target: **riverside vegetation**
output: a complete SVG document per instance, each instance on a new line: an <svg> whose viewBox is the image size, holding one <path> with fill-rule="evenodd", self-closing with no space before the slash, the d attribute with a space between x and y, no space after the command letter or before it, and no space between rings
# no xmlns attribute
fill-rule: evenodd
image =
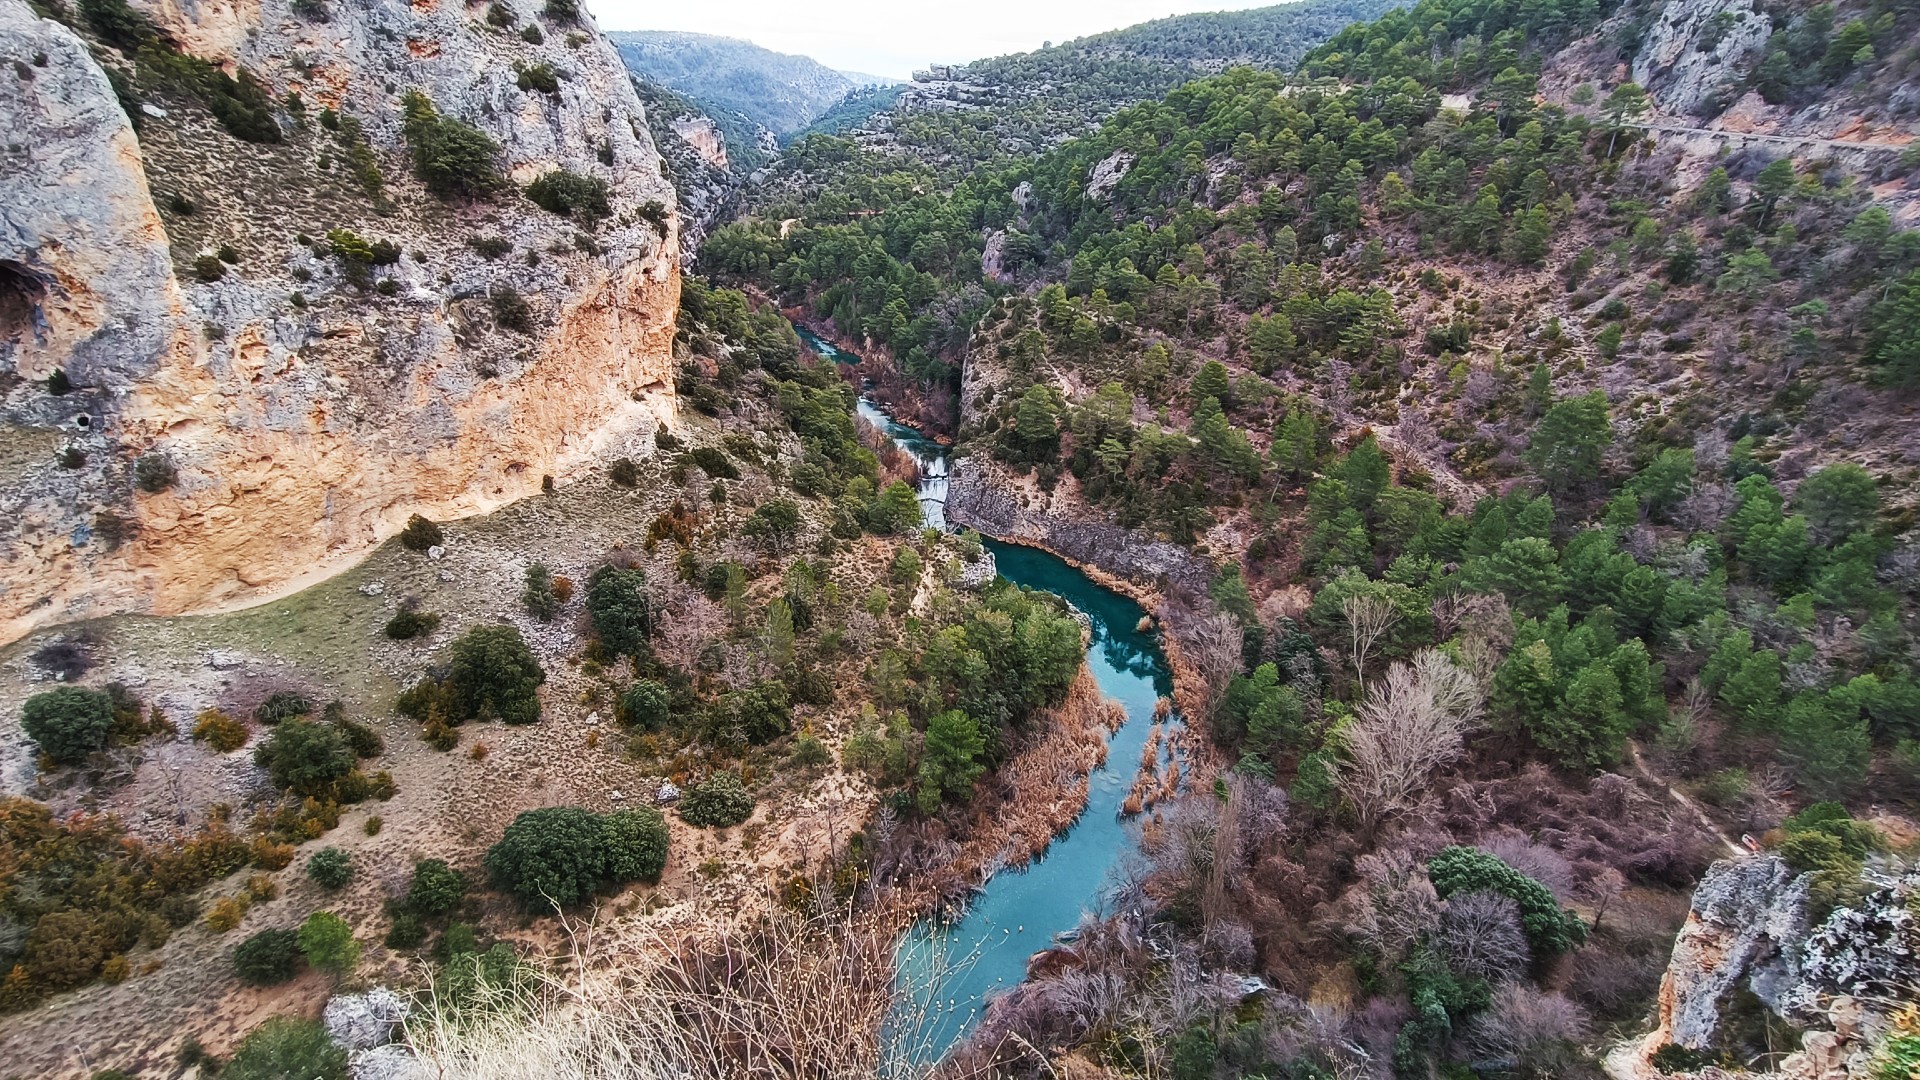
<svg viewBox="0 0 1920 1080"><path fill-rule="evenodd" d="M1748 149L1697 162L1636 127L1649 94L1619 77L1660 11L1650 3L1425 0L1331 34L1288 74L1239 66L1176 87L1198 64L1293 60L1292 30L1265 46L1181 20L980 66L983 73L1064 62L1111 79L1033 101L1013 146L961 113L898 118L893 141L812 135L794 145L735 222L713 231L682 291L675 351L682 423L651 433L650 454L474 523L416 521L349 587L318 586L289 618L353 637L345 660L282 644L297 676L190 688L154 675L153 701L101 675L138 664L115 650L141 628L103 625L41 637L15 659L63 682L20 698L37 796L0 803L0 1005L27 1022L218 956L208 1002L257 993L287 1014L248 1029L157 1038L127 1070L196 1066L228 1077L347 1076L350 1057L304 1007L379 979L414 985L406 1051L448 1075L859 1076L902 1066L896 942L909 922L977 885L976 868L1029 859L1065 821L1034 812L1076 773L1022 765L1109 721L1085 696L1081 628L1059 599L1004 582L964 584L980 538L923 530L914 462L855 416L856 378L925 429L954 437L963 465L1030 505L1179 546L1211 570L1204 592L1095 566L1144 600L1173 650L1194 751L1139 819L1140 854L1108 886L1108 900L990 1007L939 1076L1594 1077L1608 1045L1647 1029L1694 884L1739 836L1805 880L1804 915L1820 935L1911 957L1911 809L1920 792L1913 462L1895 435L1920 369L1920 235L1895 223L1916 155L1885 154L1878 174ZM1876 99L1917 59L1912 5L1780 6L1750 70L1728 70L1725 91L1789 105ZM1781 1018L1743 989L1708 1045L1660 1046L1647 1065L1665 1074L1781 1064ZM101 805L144 806L162 754L186 738L198 769L253 768L258 788L133 828ZM500 192L487 152L425 100L404 110L422 180L467 197ZM1815 989L1875 999L1887 1020L1858 1077L1904 1077L1915 1056L1911 964L1899 959ZM812 357L777 304L861 348L858 372ZM561 176L528 197L591 225L606 192ZM403 832L441 788L456 824ZM196 700L187 737L156 700ZM384 663L377 698L353 688Z"/></svg>

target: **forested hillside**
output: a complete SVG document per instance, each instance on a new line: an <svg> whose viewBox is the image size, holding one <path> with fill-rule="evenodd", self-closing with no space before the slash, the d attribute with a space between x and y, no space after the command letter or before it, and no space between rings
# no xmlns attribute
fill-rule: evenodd
<svg viewBox="0 0 1920 1080"><path fill-rule="evenodd" d="M937 79L909 90L901 106L873 118L866 126L881 134L869 142L896 147L942 169L944 175L959 176L979 164L1033 156L1054 148L1065 138L1089 132L1121 108L1161 96L1193 78L1238 63L1289 70L1308 51L1353 21L1373 18L1402 0L1301 0L1295 3L1247 11L1176 16L1029 52L988 59L940 71Z"/></svg>
<svg viewBox="0 0 1920 1080"><path fill-rule="evenodd" d="M782 137L801 129L858 87L852 79L807 57L778 53L742 40L700 34L657 31L623 31L609 34L625 64L635 72L716 110L740 114Z"/></svg>
<svg viewBox="0 0 1920 1080"><path fill-rule="evenodd" d="M1223 767L1215 786L1149 824L1135 908L1090 930L993 1016L973 1049L1002 1068L1075 1048L1108 1063L1164 1052L1175 1076L1454 1075L1589 1076L1604 1038L1642 1030L1692 883L1743 832L1815 883L1805 918L1847 924L1900 867L1878 855L1912 832L1864 820L1920 796L1920 693L1913 647L1919 454L1905 424L1920 377L1920 233L1914 232L1914 103L1886 89L1912 67L1920 12L1890 4L1797 5L1688 22L1685 5L1426 1L1337 34L1288 76L1238 68L1120 111L1093 133L1028 157L1058 116L1109 98L1097 82L1053 98L1018 136L971 125L1004 105L901 119L895 143L808 139L788 157L795 182L708 242L702 266L803 306L907 382L901 404L958 435L955 493L970 487L1187 546L1219 570L1173 631L1205 687L1196 709ZM1628 78L1635 55L1674 35L1715 62L1693 80L1797 113L1746 112L1804 140L1697 130ZM1765 1030L1728 1022L1655 1057L1667 1071L1773 1058ZM1226 995L1148 1015L1195 972L1251 971L1293 996L1249 1016ZM1129 941L1172 930L1172 970ZM1769 21L1745 49L1721 46L1746 17ZM1858 989L1810 965L1812 993ZM1332 997L1350 1008L1340 1025L1303 1004ZM1792 87L1771 85L1781 54L1793 61ZM1870 119L1875 141L1847 141Z"/></svg>

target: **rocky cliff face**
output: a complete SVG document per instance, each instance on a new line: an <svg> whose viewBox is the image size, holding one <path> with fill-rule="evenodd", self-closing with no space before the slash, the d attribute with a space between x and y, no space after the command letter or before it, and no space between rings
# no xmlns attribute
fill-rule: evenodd
<svg viewBox="0 0 1920 1080"><path fill-rule="evenodd" d="M1654 18L1635 57L1631 77L1648 90L1655 103L1666 112L1691 115L1711 95L1748 63L1772 32L1772 21L1749 0L1668 0Z"/></svg>
<svg viewBox="0 0 1920 1080"><path fill-rule="evenodd" d="M279 139L243 143L214 120L206 95L170 89L167 66L37 15L20 0L0 0L0 52L13 63L0 84L0 643L43 623L121 612L181 613L258 600L337 570L399 529L413 512L441 519L485 511L576 475L608 455L647 453L656 427L672 418L671 341L679 288L679 242L673 192L625 69L586 16L568 23L443 0L359 0L330 6L287 0L134 3L184 53L263 87ZM444 201L426 192L409 170L400 98L413 89L494 139L509 186L488 200ZM605 181L611 214L596 225L540 209L518 187L556 168ZM339 228L392 246L369 269L335 257L326 238ZM111 70L145 102L117 97ZM551 74L550 93L522 72Z"/></svg>
<svg viewBox="0 0 1920 1080"><path fill-rule="evenodd" d="M1809 922L1810 875L1797 873L1775 855L1716 862L1697 887L1660 990L1653 1032L1618 1046L1604 1061L1610 1080L1655 1080L1668 1074L1654 1064L1653 1055L1669 1044L1711 1059L1723 1050L1731 1015L1746 1000L1776 1021L1802 1030L1801 1049L1782 1058L1773 1074L1797 1080L1862 1080L1874 1074L1875 1050L1889 1028L1888 1010L1918 974L1912 900L1920 894L1920 875L1893 867L1868 870L1861 893L1814 925ZM1700 1075L1728 1075L1715 1067Z"/></svg>

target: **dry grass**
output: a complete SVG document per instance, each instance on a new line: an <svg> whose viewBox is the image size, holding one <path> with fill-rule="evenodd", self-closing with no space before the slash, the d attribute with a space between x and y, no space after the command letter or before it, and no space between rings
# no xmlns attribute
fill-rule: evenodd
<svg viewBox="0 0 1920 1080"><path fill-rule="evenodd" d="M534 968L529 993L492 989L478 1004L455 1009L430 1001L407 1035L431 1075L481 1080L834 1080L877 1077L910 1080L930 1073L926 1049L887 1038L891 1030L917 1031L916 1003L939 999L917 983L943 980L951 973L918 965L903 977L895 968L895 949L909 916L901 909L854 913L842 908L806 915L773 904L742 919L708 918L691 927L649 926L612 944L593 925L569 924L570 953Z"/></svg>

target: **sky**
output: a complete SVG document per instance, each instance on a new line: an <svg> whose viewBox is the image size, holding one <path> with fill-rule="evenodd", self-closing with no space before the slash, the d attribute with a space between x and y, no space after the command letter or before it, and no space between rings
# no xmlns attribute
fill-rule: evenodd
<svg viewBox="0 0 1920 1080"><path fill-rule="evenodd" d="M1280 0L899 0L699 0L665 4L650 0L587 0L602 30L679 30L743 38L776 51L808 56L839 70L902 78L930 63L955 63L1038 48L1048 40L1055 43L1174 14L1271 6Z"/></svg>

